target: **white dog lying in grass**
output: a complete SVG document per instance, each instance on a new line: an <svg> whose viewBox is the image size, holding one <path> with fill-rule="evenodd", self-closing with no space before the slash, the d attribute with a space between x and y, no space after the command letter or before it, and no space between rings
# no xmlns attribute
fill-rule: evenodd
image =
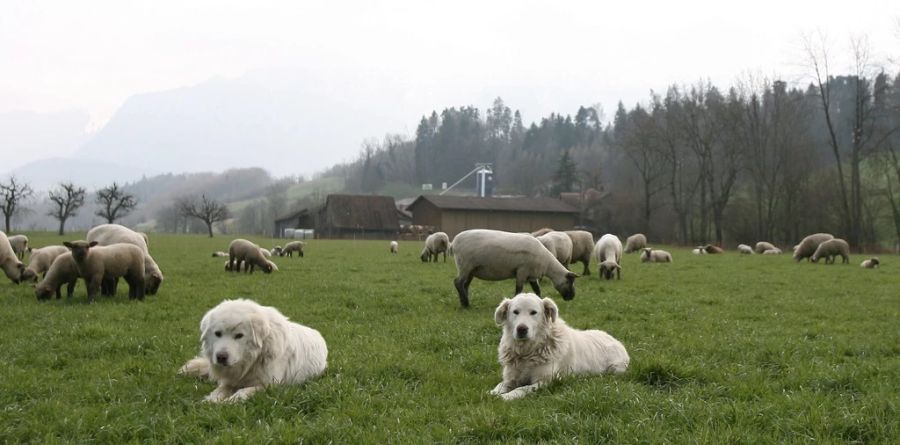
<svg viewBox="0 0 900 445"><path fill-rule="evenodd" d="M239 299L224 301L206 313L200 324L201 336L201 351L199 356L190 360L179 370L180 374L207 376L218 383L218 387L204 399L211 402L232 402L245 400L258 390L270 384L299 384L324 372L327 358L327 345L318 331L290 321L275 308L262 306L251 300Z"/></svg>
<svg viewBox="0 0 900 445"><path fill-rule="evenodd" d="M542 299L533 293L522 293L511 299L504 299L495 311L495 322L503 327L503 334L498 348L499 360L503 367L503 380L489 393L500 396L505 400L513 400L523 397L556 377L572 374L623 374L629 365L629 357L623 345L617 340L605 332L597 330L582 331L570 328L558 315L558 308L550 298Z"/></svg>

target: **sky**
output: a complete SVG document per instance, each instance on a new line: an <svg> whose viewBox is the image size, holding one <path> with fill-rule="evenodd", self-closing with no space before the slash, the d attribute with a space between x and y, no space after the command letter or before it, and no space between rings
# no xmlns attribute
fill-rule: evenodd
<svg viewBox="0 0 900 445"><path fill-rule="evenodd" d="M845 70L850 37L867 35L876 60L896 72L900 49L900 1L862 0L847 2L762 0L751 2L702 1L618 2L582 1L340 1L316 2L255 0L238 2L217 0L95 1L0 0L0 112L54 113L76 111L87 113L86 136L102 128L130 96L199 84L214 78L239 78L250 73L314 66L377 90L377 79L388 79L401 89L403 110L395 110L407 124L397 128L385 128L378 134L359 134L357 139L379 138L388 133L413 134L420 115L449 106L471 105L486 108L490 97L502 96L511 107L521 109L527 122L554 112L573 113L579 105L601 104L609 119L620 99L628 105L647 100L650 90L661 91L673 83L691 83L704 78L726 87L750 72L805 83L802 35L820 32L827 35L832 47L834 71ZM42 156L70 156L78 147L60 145L43 153L17 153L8 147L0 147L11 166ZM329 162L351 159L360 147L349 143L345 151L335 149ZM362 102L371 99L363 93L356 100ZM371 104L359 104L359 109L372 109Z"/></svg>

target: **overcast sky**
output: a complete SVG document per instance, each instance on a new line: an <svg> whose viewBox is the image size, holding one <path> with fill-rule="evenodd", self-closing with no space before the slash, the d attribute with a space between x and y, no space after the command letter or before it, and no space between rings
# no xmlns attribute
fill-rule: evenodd
<svg viewBox="0 0 900 445"><path fill-rule="evenodd" d="M528 122L554 111L572 114L579 104L602 104L609 118L619 98L629 104L646 100L650 89L661 91L673 83L689 83L705 77L724 87L748 71L802 81L801 34L821 30L829 35L835 55L846 53L850 36L867 34L878 61L900 57L900 0L726 2L722 1L601 2L535 1L339 1L317 2L285 1L82 1L0 0L0 112L19 110L43 112L77 109L90 113L89 132L102 126L130 95L194 85L215 77L236 78L252 72L314 66L328 72L392 79L417 100L404 102L417 109L402 110L410 119L404 128L384 128L380 134L361 134L358 138L379 137L388 132L413 133L418 116L436 108L470 104L485 108L484 97L502 96L512 108L521 108ZM360 148L357 144L334 156L350 157ZM843 71L848 63L839 57L833 71ZM57 155L69 154L74 147L64 147Z"/></svg>

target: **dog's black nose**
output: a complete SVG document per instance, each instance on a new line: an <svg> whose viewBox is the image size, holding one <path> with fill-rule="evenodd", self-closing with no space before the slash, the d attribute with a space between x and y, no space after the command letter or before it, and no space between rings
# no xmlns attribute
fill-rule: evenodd
<svg viewBox="0 0 900 445"><path fill-rule="evenodd" d="M526 326L520 325L521 326L517 326L516 331L517 337L522 338L526 337L528 333L528 329Z"/></svg>
<svg viewBox="0 0 900 445"><path fill-rule="evenodd" d="M224 365L227 364L228 360L228 353L223 351L219 352L215 355L217 363Z"/></svg>

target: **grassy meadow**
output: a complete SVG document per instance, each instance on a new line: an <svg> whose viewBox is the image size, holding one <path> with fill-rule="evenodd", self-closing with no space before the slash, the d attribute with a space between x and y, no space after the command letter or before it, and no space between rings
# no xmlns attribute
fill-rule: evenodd
<svg viewBox="0 0 900 445"><path fill-rule="evenodd" d="M279 273L228 274L210 252L226 249L230 236L151 235L150 249L166 276L158 295L130 302L123 283L117 296L87 304L84 285L80 282L72 299L37 301L30 285L16 285L0 276L0 443L132 443L136 442L223 443L763 443L900 443L900 257L883 257L881 270L859 269L860 256L854 256L850 265L794 264L789 256L691 255L688 249L672 248L674 264L641 264L636 255L625 256L621 281L601 282L595 274L577 279L575 300L564 302L547 281L543 292L557 301L561 315L572 327L604 329L622 341L631 355L631 368L622 376L566 378L515 402L504 402L486 393L501 379L496 353L501 330L493 323L493 311L502 298L512 293L514 282L472 282L470 310L460 309L453 283L454 263L422 264L418 258L421 242L400 242L400 255L389 255L387 241L310 241L304 258L277 258ZM276 307L293 320L318 329L329 344L329 367L324 376L301 386L274 386L239 405L211 405L201 401L215 387L212 383L175 375L180 365L197 353L200 317L224 298L246 297ZM63 236L29 233L33 246L62 243ZM267 248L276 240L250 238Z"/></svg>

